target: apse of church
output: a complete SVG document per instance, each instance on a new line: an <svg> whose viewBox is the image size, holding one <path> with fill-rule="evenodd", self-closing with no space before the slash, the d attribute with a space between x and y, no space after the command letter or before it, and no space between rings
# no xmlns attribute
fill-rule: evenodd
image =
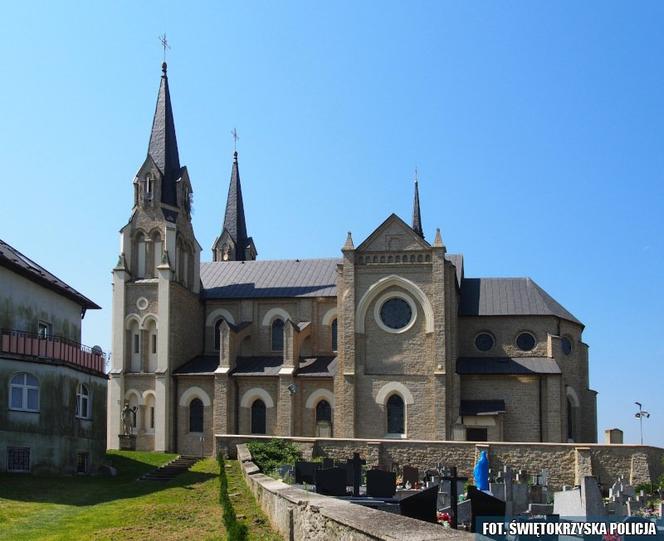
<svg viewBox="0 0 664 541"><path fill-rule="evenodd" d="M137 411L134 431L138 448L175 451L185 454L213 453L215 434L256 434L316 437L510 441L593 442L596 436L596 397L588 382L588 349L581 337L585 326L530 278L466 278L462 255L448 253L439 229L428 242L423 225L417 177L410 224L393 213L357 246L349 232L338 256L332 258L261 261L246 221L237 150L233 153L225 208L209 262L203 262L191 221L192 183L179 157L167 70L164 63L146 158L133 179L133 204L129 221L120 231L120 251L113 273L113 354L108 397L108 446L117 449L121 406L126 402ZM214 200L210 193L201 200Z"/></svg>

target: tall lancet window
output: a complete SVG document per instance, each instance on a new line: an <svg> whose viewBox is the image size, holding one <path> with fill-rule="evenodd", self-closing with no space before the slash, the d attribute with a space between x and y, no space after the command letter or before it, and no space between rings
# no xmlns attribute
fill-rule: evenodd
<svg viewBox="0 0 664 541"><path fill-rule="evenodd" d="M390 434L405 434L405 408L403 399L398 395L395 394L390 396L387 402L387 432Z"/></svg>
<svg viewBox="0 0 664 541"><path fill-rule="evenodd" d="M136 250L136 278L141 279L145 278L146 274L146 244L144 234L139 232L136 236L135 240Z"/></svg>
<svg viewBox="0 0 664 541"><path fill-rule="evenodd" d="M337 351L338 347L337 334L338 330L338 326L337 319L334 319L331 325L331 345L332 351Z"/></svg>
<svg viewBox="0 0 664 541"><path fill-rule="evenodd" d="M272 322L271 331L271 347L272 351L283 351L284 343L284 321L278 318Z"/></svg>
<svg viewBox="0 0 664 541"><path fill-rule="evenodd" d="M160 265L163 254L163 246L160 232L157 231L152 234L152 252L153 250L152 259L152 271L151 275L154 277L158 277L157 268Z"/></svg>

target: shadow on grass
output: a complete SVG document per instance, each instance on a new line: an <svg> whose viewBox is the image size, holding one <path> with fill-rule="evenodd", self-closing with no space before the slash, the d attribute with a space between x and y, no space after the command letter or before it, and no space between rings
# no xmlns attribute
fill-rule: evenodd
<svg viewBox="0 0 664 541"><path fill-rule="evenodd" d="M157 465L138 460L126 455L107 454L107 462L119 471L117 477L93 476L41 477L17 474L0 474L0 498L17 501L82 506L90 506L105 502L139 497L170 488L188 488L216 477L217 474L187 471L169 481L141 481L137 480L141 475L155 469Z"/></svg>

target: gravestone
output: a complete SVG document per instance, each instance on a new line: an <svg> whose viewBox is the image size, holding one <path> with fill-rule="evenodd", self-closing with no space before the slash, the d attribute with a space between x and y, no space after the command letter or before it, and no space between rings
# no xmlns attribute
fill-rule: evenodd
<svg viewBox="0 0 664 541"><path fill-rule="evenodd" d="M298 484L315 484L316 471L320 469L321 464L312 462L302 461L295 461L295 482Z"/></svg>
<svg viewBox="0 0 664 541"><path fill-rule="evenodd" d="M331 468L329 469L320 469L315 472L315 478L316 492L320 494L339 497L340 496L346 496L345 471L341 468Z"/></svg>
<svg viewBox="0 0 664 541"><path fill-rule="evenodd" d="M459 481L467 481L468 477L461 477L457 475L457 469L455 465L449 469L449 474L443 477L442 479L450 482L450 502L451 518L450 525L452 528L456 528L458 523L458 494L457 490Z"/></svg>
<svg viewBox="0 0 664 541"><path fill-rule="evenodd" d="M330 469L334 467L334 461L330 458L323 458L322 461L322 469Z"/></svg>
<svg viewBox="0 0 664 541"><path fill-rule="evenodd" d="M606 516L606 512L599 487L595 478L590 476L585 476L582 481L580 487L569 490L554 493L554 514L564 517L581 518Z"/></svg>
<svg viewBox="0 0 664 541"><path fill-rule="evenodd" d="M387 472L379 470L368 470L366 473L366 495L370 497L381 498L392 498L396 492L396 474L393 472Z"/></svg>
<svg viewBox="0 0 664 541"><path fill-rule="evenodd" d="M480 524L483 519L490 520L495 519L495 517L505 517L506 506L505 502L478 489L471 485L467 489L471 510L470 531L475 532L478 525L478 519L480 519ZM481 525L478 530L481 531Z"/></svg>
<svg viewBox="0 0 664 541"><path fill-rule="evenodd" d="M292 465L288 464L284 464L284 465L279 466L278 470L277 470L281 478L285 480L288 478L293 478L294 474L294 468Z"/></svg>
<svg viewBox="0 0 664 541"><path fill-rule="evenodd" d="M351 465L353 474L352 480L353 490L353 495L357 497L360 493L359 489L361 484L362 470L362 465L366 464L366 460L360 458L359 453L355 452L353 455L353 459L348 459L346 463Z"/></svg>
<svg viewBox="0 0 664 541"><path fill-rule="evenodd" d="M401 515L428 522L437 523L437 501L438 487L436 486L421 491L401 499L399 503Z"/></svg>
<svg viewBox="0 0 664 541"><path fill-rule="evenodd" d="M415 487L416 483L419 483L419 472L418 468L409 466L410 465L404 465L402 472L402 477L404 485L409 482L411 487Z"/></svg>
<svg viewBox="0 0 664 541"><path fill-rule="evenodd" d="M525 514L531 516L537 515L541 516L552 515L553 513L553 505L551 504L534 503L530 503L527 510Z"/></svg>

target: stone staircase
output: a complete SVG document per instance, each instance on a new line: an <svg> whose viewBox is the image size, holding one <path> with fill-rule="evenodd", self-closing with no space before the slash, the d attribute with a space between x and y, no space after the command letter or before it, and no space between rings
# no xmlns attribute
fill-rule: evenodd
<svg viewBox="0 0 664 541"><path fill-rule="evenodd" d="M166 482L187 471L197 462L201 459L200 457L186 456L178 456L176 459L160 467L145 474L139 478L139 480L150 481L161 481Z"/></svg>

